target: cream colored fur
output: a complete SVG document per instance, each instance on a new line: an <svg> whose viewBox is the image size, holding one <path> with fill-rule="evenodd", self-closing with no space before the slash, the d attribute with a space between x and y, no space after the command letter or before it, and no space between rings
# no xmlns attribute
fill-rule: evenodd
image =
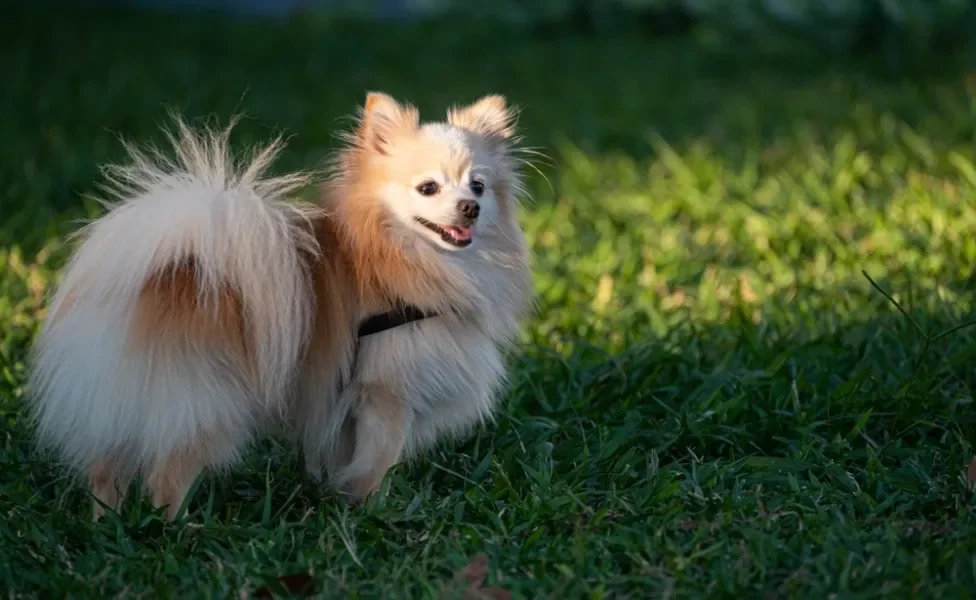
<svg viewBox="0 0 976 600"><path fill-rule="evenodd" d="M30 386L41 443L58 450L68 465L85 472L97 461L109 457L124 459L128 471L143 469L180 447L199 432L219 429L234 438L214 463L232 459L251 436L258 418L281 409L307 337L312 304L299 251L316 252L314 240L306 233L309 211L281 200L307 181L301 174L269 179L262 174L281 146L276 142L256 153L244 165L231 163L226 131L193 132L180 122L173 143L175 159L130 148L130 164L106 169L116 202L108 204L108 212L79 232L80 242L47 309L48 317L34 346ZM191 331L185 344L152 343L134 344L129 338L136 300L147 279L167 266L192 255L198 267L200 300L206 307L223 281L228 281L239 291L251 327L257 366L257 388L229 368L221 349L193 344Z"/></svg>
<svg viewBox="0 0 976 600"><path fill-rule="evenodd" d="M194 132L180 122L173 143L176 159L131 150L130 165L107 169L115 200L106 214L81 231L79 245L50 304L47 321L33 349L30 400L42 445L55 449L66 464L90 476L97 500L116 506L106 480L124 488L137 472L149 477L152 498L172 515L199 470L231 464L263 426L283 416L302 439L309 471L317 477L324 467L333 485L359 501L376 490L387 468L433 444L443 434L460 434L489 417L505 380L504 351L513 342L532 300L527 248L515 215L520 187L512 143L512 113L497 95L449 113L447 122L421 125L414 110L378 93L369 95L359 130L339 157L338 170L324 188L323 205L314 208L287 201L286 196L309 181L303 174L265 178L264 172L281 147L277 141L243 162L232 162L227 130ZM229 317L213 326L227 329L225 336L203 336L188 325L172 325L156 338L136 335L137 304L151 280L168 286L167 269L192 259L196 294L182 309L196 318L207 318L207 309L228 317L228 298L240 301L240 331ZM446 225L457 217L457 201L471 197L472 177L487 183L471 246L457 249L417 223L415 216ZM399 298L441 315L355 341L353 333L360 319L387 309ZM434 178L444 191L435 198L417 196L416 183Z"/></svg>
<svg viewBox="0 0 976 600"><path fill-rule="evenodd" d="M351 380L333 402L321 394L322 386L302 399L306 462L315 477L324 466L334 485L357 501L374 489L388 467L422 450L444 435L460 435L491 416L505 379L504 350L513 342L531 302L531 283L526 242L517 221L517 195L522 193L514 152L512 114L499 96L489 96L466 108L451 110L447 122L421 124L415 110L381 94L370 95L361 127L337 166L339 172L325 202L358 245L379 245L365 240L370 233L383 239L382 247L398 257L383 269L391 281L378 295L384 299L394 296L441 315L362 339ZM456 249L444 244L437 235L415 225L415 216L439 223L453 219L458 200L475 199L482 205L470 247ZM442 191L432 198L419 195L415 186L425 181L435 181ZM467 187L472 178L486 183L484 195L476 198ZM313 362L305 376L306 381L321 381L323 369ZM373 219L383 223L375 229L362 226Z"/></svg>

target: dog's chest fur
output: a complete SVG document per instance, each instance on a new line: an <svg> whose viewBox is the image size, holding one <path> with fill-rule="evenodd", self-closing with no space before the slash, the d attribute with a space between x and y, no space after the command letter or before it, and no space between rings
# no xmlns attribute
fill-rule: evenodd
<svg viewBox="0 0 976 600"><path fill-rule="evenodd" d="M360 385L381 382L395 392L409 409L406 453L411 454L432 443L441 433L460 434L470 426L490 417L497 394L505 378L503 348L514 340L526 299L525 279L518 261L506 261L503 256L487 252L470 261L469 266L479 285L475 300L476 310L460 315L442 315L407 324L363 339L360 346L355 379Z"/></svg>

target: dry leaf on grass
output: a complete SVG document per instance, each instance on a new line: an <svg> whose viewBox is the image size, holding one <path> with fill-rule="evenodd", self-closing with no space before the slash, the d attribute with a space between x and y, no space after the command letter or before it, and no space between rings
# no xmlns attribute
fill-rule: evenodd
<svg viewBox="0 0 976 600"><path fill-rule="evenodd" d="M457 577L466 583L463 595L464 600L510 600L511 596L510 592L501 588L493 587L482 587L488 572L489 565L488 558L485 554L479 553L471 559L465 567L458 572Z"/></svg>
<svg viewBox="0 0 976 600"><path fill-rule="evenodd" d="M976 483L976 456L974 456L969 464L967 472L967 481L972 483Z"/></svg>

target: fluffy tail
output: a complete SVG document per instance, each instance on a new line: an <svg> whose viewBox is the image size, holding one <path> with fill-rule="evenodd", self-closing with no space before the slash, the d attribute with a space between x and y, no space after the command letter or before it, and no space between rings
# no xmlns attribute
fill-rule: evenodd
<svg viewBox="0 0 976 600"><path fill-rule="evenodd" d="M57 448L68 464L84 470L106 461L135 469L191 455L208 464L216 464L234 457L262 415L283 402L310 330L313 305L306 264L319 251L307 223L311 209L287 202L285 197L308 181L301 173L274 178L263 175L282 147L280 138L239 163L232 159L228 146L229 129L193 131L177 119L177 132L168 134L175 156L129 148L130 163L105 169L114 203L107 204L108 212L79 232L81 241L48 308L47 320L34 347L30 389L41 442Z"/></svg>

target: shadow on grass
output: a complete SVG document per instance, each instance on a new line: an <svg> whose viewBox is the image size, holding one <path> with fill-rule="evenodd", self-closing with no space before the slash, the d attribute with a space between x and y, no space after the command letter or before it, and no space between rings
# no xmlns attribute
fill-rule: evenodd
<svg viewBox="0 0 976 600"><path fill-rule="evenodd" d="M223 585L262 580L261 568L312 574L322 584L341 571L344 586L417 586L455 557L490 549L509 586L531 597L556 586L551 570L560 552L586 540L589 558L574 565L574 578L599 581L605 590L646 590L676 577L684 590L727 579L740 551L757 556L775 541L775 557L739 566L753 590L779 587L816 555L824 572L812 573L799 585L815 596L837 585L829 574L842 570L847 555L819 549L825 537L837 536L851 548L898 547L894 562L855 572L847 585L864 591L907 577L904 570L925 554L927 581L965 583L967 554L948 550L971 546L971 493L961 479L976 447L976 416L971 409L976 378L976 329L961 329L922 348L924 339L908 318L896 313L830 330L791 332L736 324L697 326L610 357L580 344L568 357L532 350L521 361L498 423L460 444L443 443L430 455L391 473L383 500L375 508L347 510L338 499L305 482L298 453L287 444L265 441L226 477L203 481L189 507L194 527L164 526L142 507L128 506L122 521L89 525L87 495L33 457L26 427L5 420L0 430L8 439L0 476L0 503L9 519L3 531L23 532L7 540L7 551L29 542L33 552L56 551L73 558L71 575L49 574L42 583L31 582L38 565L27 553L7 553L10 590L83 585L114 593L117 586L142 586L147 564L179 557L181 589L197 589L218 578ZM244 539L262 554L234 569L213 569L214 554L231 557ZM102 564L123 552L96 540L124 538L126 577L111 576ZM960 322L949 314L913 314L924 331L945 331ZM705 540L723 551L692 557L678 569L670 560L674 551L689 555ZM422 554L424 570L402 568ZM648 576L647 565L656 565L661 574Z"/></svg>

